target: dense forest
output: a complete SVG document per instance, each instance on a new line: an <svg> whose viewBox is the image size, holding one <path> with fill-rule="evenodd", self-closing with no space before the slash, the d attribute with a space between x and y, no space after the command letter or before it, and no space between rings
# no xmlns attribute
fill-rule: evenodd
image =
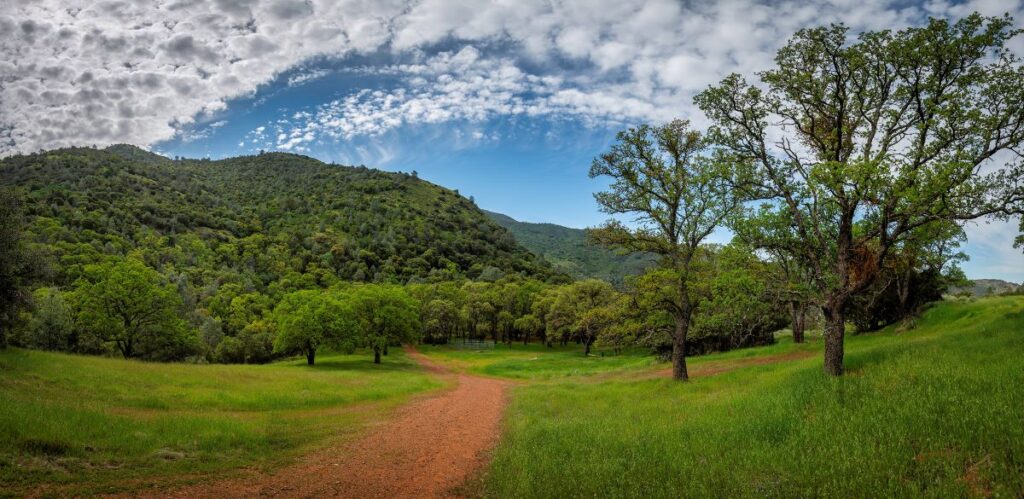
<svg viewBox="0 0 1024 499"><path fill-rule="evenodd" d="M511 232L518 242L535 254L543 257L551 263L555 269L578 279L591 278L604 280L620 288L624 286L627 277L641 274L658 262L655 256L646 254L620 254L611 249L591 244L587 239L586 230L573 228L547 223L531 223L518 221L506 215L484 210L494 221Z"/></svg>
<svg viewBox="0 0 1024 499"><path fill-rule="evenodd" d="M308 279L326 285L337 279L372 282L399 282L523 274L547 279L555 276L550 267L516 244L512 236L487 218L472 203L456 193L405 174L324 164L308 157L276 153L214 161L169 159L129 146L115 146L105 150L69 149L9 158L0 163L0 184L25 191L24 209L31 222L27 230L35 242L44 246L55 266L54 283L67 284L79 276L80 264L95 261L102 255L123 255L136 250L154 268L179 275L197 289L233 282L246 289L260 290L289 281Z"/></svg>
<svg viewBox="0 0 1024 499"><path fill-rule="evenodd" d="M270 153L219 161L170 159L123 144L103 150L80 148L11 157L0 162L0 185L16 197L22 235L34 272L32 289L35 320L55 320L74 301L73 317L84 321L102 283L125 277L159 296L164 288L173 288L173 300L158 300L147 305L181 321L162 321L160 328L181 332L182 344L163 345L161 354L120 349L127 357L174 358L215 350L222 335L233 336L271 310L283 296L295 290L327 288L344 281L400 284L475 279L489 281L516 276L561 283L569 279L517 244L512 236L456 192L419 180L415 174L387 173L363 167L328 165L304 156ZM115 342L80 343L75 339L79 351L104 351ZM198 331L206 331L207 348L183 344ZM77 327L73 336L85 338L85 331Z"/></svg>

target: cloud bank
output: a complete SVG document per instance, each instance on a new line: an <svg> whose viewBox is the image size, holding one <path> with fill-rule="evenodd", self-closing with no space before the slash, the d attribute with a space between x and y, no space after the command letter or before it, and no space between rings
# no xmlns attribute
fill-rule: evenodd
<svg viewBox="0 0 1024 499"><path fill-rule="evenodd" d="M913 5L900 1L877 0L684 2L669 0L511 0L488 2L461 0L369 0L331 1L239 0L144 2L67 2L52 0L13 0L0 9L0 155L71 145L129 143L148 145L186 135L193 123L211 120L235 98L251 96L282 73L320 56L342 60L349 55L383 53L414 62L363 69L393 75L401 82L396 88L359 90L322 105L293 120L273 139L283 149L298 148L311 137L346 137L378 133L405 124L485 119L505 115L567 116L602 123L637 120L663 120L690 113L692 94L729 72L761 70L781 43L800 27L842 21L857 30L905 26L922 22L929 15L957 17L975 9L988 14L1021 13L1021 2L983 1L956 4L934 1ZM296 86L325 75L315 70L292 76L286 84Z"/></svg>

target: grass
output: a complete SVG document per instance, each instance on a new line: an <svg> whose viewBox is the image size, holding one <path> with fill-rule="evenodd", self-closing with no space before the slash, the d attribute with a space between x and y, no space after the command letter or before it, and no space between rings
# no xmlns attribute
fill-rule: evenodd
<svg viewBox="0 0 1024 499"><path fill-rule="evenodd" d="M600 383L552 382L517 387L506 420L506 430L483 485L485 495L495 497L912 496L1024 495L1024 302L1019 296L938 305L926 312L912 331L898 332L895 328L847 339L847 376L832 380L821 373L821 357L746 367L681 384L665 379L609 378ZM775 346L693 359L691 367L736 364L746 357L784 354L799 348L820 351L820 342L805 347L783 342Z"/></svg>
<svg viewBox="0 0 1024 499"><path fill-rule="evenodd" d="M0 482L7 493L18 494L42 487L68 494L107 492L141 482L200 479L205 474L246 466L273 467L335 439L347 437L368 420L407 400L411 395L440 387L440 383L425 373L399 350L386 358L384 365L373 365L371 355L323 355L314 367L305 366L305 359L260 366L159 364L11 349L0 351Z"/></svg>
<svg viewBox="0 0 1024 499"><path fill-rule="evenodd" d="M581 345L572 345L547 347L541 344L514 344L510 347L500 343L492 349L476 350L464 350L443 346L422 345L417 348L427 356L455 370L480 375L533 381L592 375L602 373L611 373L648 368L655 365L654 358L639 349L628 350L616 356L607 351L603 357L599 351L588 357L583 357Z"/></svg>
<svg viewBox="0 0 1024 499"><path fill-rule="evenodd" d="M578 345L549 349L538 344L477 351L421 346L422 353L459 371L523 381L513 387L503 434L490 467L471 490L488 497L979 496L1024 496L1024 297L1002 297L944 303L929 309L908 332L895 328L847 338L847 375L837 379L822 375L820 337L798 346L785 336L775 345L687 359L693 379L684 385L665 378L667 366L638 351L584 358ZM0 495L33 492L78 495L198 481L245 467L271 468L354 432L412 395L440 387L441 382L425 374L398 350L377 367L368 356L324 355L312 369L299 360L263 366L202 366L141 363L10 349L0 355Z"/></svg>

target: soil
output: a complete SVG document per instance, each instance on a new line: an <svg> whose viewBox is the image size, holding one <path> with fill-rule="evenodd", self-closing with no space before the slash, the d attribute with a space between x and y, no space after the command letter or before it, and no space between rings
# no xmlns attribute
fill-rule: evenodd
<svg viewBox="0 0 1024 499"><path fill-rule="evenodd" d="M487 464L488 452L498 440L502 415L507 402L507 389L510 383L502 380L453 373L412 349L407 349L408 354L432 373L453 381L455 387L438 395L413 402L401 408L387 420L367 428L356 440L316 452L271 473L211 482L157 493L162 497L194 498L265 497L280 496L295 497L422 498L457 497L458 491L466 481L479 473ZM136 494L150 496L153 490Z"/></svg>

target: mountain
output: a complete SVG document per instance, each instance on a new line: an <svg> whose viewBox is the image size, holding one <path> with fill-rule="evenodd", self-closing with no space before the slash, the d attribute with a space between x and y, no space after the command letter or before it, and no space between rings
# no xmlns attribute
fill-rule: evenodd
<svg viewBox="0 0 1024 499"><path fill-rule="evenodd" d="M174 277L201 297L227 282L244 290L262 292L276 286L328 285L338 280L406 282L410 280L492 277L514 273L546 279L556 275L549 264L519 245L512 235L457 192L421 180L412 175L328 164L297 154L271 153L220 160L173 160L132 146L120 145L106 149L72 148L0 159L0 185L18 189L24 194L29 236L50 266L53 284L64 287L79 276L83 265L111 256L135 254L166 275Z"/></svg>
<svg viewBox="0 0 1024 499"><path fill-rule="evenodd" d="M556 270L566 273L576 278L596 278L605 280L617 286L622 286L625 277L639 274L656 262L654 255L620 255L609 249L588 244L584 230L547 223L535 223L521 222L503 214L482 210L494 221L511 232L518 242L534 253L541 256L550 262Z"/></svg>
<svg viewBox="0 0 1024 499"><path fill-rule="evenodd" d="M976 297L1011 293L1020 291L1024 285L1020 285L1010 282L998 279L976 279L970 281L970 286L953 287L949 291L950 294L957 294L965 292Z"/></svg>

